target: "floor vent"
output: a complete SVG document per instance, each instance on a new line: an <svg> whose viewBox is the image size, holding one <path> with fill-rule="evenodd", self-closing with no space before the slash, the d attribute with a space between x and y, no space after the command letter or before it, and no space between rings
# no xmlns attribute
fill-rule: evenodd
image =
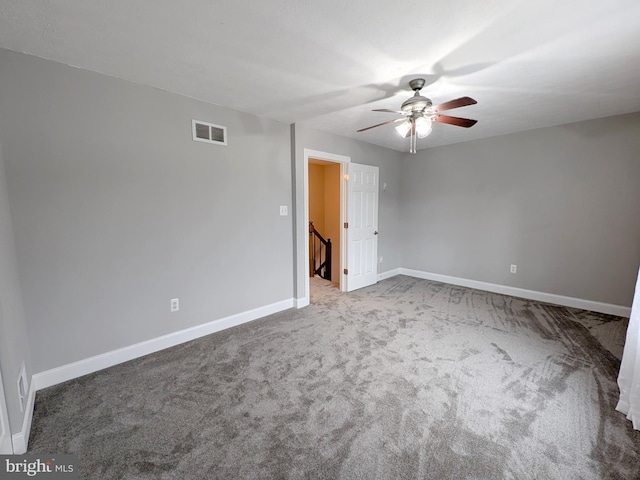
<svg viewBox="0 0 640 480"><path fill-rule="evenodd" d="M220 145L227 145L227 134L226 127L213 124L197 120L192 120L192 126L193 140Z"/></svg>

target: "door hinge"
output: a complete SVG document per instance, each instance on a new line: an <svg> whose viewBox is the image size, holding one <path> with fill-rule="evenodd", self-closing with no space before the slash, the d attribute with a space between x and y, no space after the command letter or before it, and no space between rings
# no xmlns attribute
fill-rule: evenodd
<svg viewBox="0 0 640 480"><path fill-rule="evenodd" d="M347 229L348 227L348 222L344 222L344 228Z"/></svg>
<svg viewBox="0 0 640 480"><path fill-rule="evenodd" d="M343 271L344 274L347 275L348 275L348 270L346 267Z"/></svg>

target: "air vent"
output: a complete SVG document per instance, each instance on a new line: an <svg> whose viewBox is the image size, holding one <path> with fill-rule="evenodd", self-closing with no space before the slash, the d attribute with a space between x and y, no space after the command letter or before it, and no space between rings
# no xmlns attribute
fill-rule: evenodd
<svg viewBox="0 0 640 480"><path fill-rule="evenodd" d="M222 145L227 145L227 140L226 127L213 124L196 120L192 120L192 126L193 140L197 141Z"/></svg>

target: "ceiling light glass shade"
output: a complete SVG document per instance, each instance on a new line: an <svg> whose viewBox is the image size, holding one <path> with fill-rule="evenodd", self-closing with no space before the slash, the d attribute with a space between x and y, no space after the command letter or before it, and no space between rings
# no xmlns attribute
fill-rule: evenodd
<svg viewBox="0 0 640 480"><path fill-rule="evenodd" d="M424 117L420 117L415 120L416 130L418 138L423 138L427 136L431 133L432 129L432 121L429 119Z"/></svg>
<svg viewBox="0 0 640 480"><path fill-rule="evenodd" d="M409 132L411 128L411 124L408 120L403 122L396 127L395 128L401 137L405 138Z"/></svg>

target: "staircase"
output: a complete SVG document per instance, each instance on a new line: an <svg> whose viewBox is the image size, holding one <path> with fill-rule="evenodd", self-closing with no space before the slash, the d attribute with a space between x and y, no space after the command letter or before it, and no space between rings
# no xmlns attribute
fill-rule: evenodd
<svg viewBox="0 0 640 480"><path fill-rule="evenodd" d="M309 222L309 231L310 237L309 241L310 255L310 266L309 270L311 278L317 275L326 280L331 280L331 269L332 247L331 240L329 239L325 240L321 234L314 227L313 222Z"/></svg>

